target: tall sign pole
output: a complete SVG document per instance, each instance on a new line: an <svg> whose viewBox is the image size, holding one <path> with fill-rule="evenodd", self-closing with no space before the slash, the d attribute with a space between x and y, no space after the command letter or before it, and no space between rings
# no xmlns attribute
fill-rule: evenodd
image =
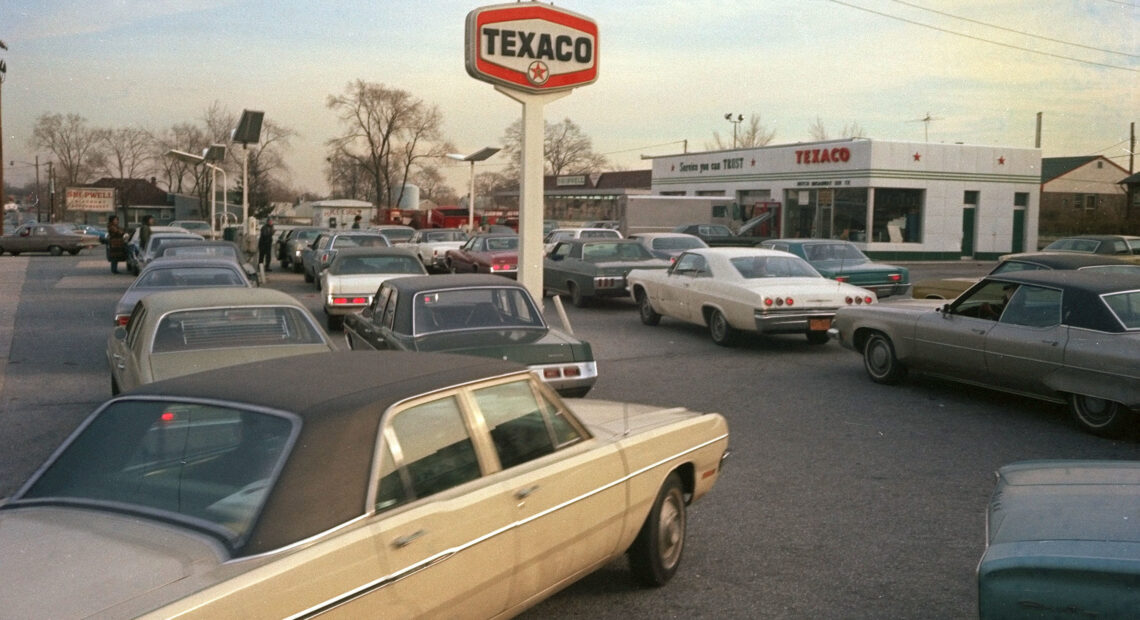
<svg viewBox="0 0 1140 620"><path fill-rule="evenodd" d="M519 219L520 245L518 264L518 279L540 303L543 298L542 222L544 214L544 157L543 148L545 127L543 111L546 104L570 94L573 88L595 82L598 71L598 30L595 21L581 15L551 6L535 2L495 5L476 9L468 14L466 24L466 69L473 78L495 84L496 90L521 103L523 108Z"/></svg>

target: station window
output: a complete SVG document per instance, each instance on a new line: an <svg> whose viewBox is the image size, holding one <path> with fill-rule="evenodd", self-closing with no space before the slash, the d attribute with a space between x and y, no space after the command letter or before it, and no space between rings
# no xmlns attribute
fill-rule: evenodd
<svg viewBox="0 0 1140 620"><path fill-rule="evenodd" d="M903 243L920 243L922 239L922 232L924 189L877 188L875 192L872 225L872 236L870 240L876 242Z"/></svg>
<svg viewBox="0 0 1140 620"><path fill-rule="evenodd" d="M1016 192L1014 195L1014 207L1027 207L1029 200L1029 193L1025 192Z"/></svg>
<svg viewBox="0 0 1140 620"><path fill-rule="evenodd" d="M979 192L975 190L968 190L964 192L963 204L968 205L977 206L979 201Z"/></svg>

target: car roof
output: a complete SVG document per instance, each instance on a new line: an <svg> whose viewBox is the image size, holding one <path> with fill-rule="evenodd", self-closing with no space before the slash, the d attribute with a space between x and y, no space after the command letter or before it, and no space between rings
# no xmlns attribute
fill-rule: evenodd
<svg viewBox="0 0 1140 620"><path fill-rule="evenodd" d="M1102 265L1127 265L1132 264L1116 258L1111 255L1101 255L1085 253L1063 252L1042 252L1036 253L1016 254L1001 262L1023 262L1036 264L1048 267L1052 269L1077 269L1082 267Z"/></svg>
<svg viewBox="0 0 1140 620"><path fill-rule="evenodd" d="M836 239L810 238L777 238L764 240L763 243L777 243L800 244L823 243L834 243L851 244L850 240Z"/></svg>
<svg viewBox="0 0 1140 620"><path fill-rule="evenodd" d="M370 509L366 505L381 418L388 408L410 398L483 379L528 371L524 365L497 359L440 353L429 354L395 351L345 351L297 356L287 364L272 360L222 368L146 384L119 398L164 397L218 401L294 413L301 421L301 431L254 527L240 556L266 552L324 532L361 515Z"/></svg>
<svg viewBox="0 0 1140 620"><path fill-rule="evenodd" d="M525 286L515 280L492 274L444 274L440 275L404 277L386 281L384 285L393 287L401 293L413 293L428 290L435 290L473 288L493 286L497 287L520 288L525 290Z"/></svg>
<svg viewBox="0 0 1140 620"><path fill-rule="evenodd" d="M639 232L637 233L632 233L626 237L632 239L643 239L666 238L690 238L699 239L699 237L688 233L678 232Z"/></svg>
<svg viewBox="0 0 1140 620"><path fill-rule="evenodd" d="M512 232L484 232L473 235L472 234L472 238L513 238L520 236L516 233Z"/></svg>
<svg viewBox="0 0 1140 620"><path fill-rule="evenodd" d="M419 259L412 250L405 247L395 246L377 246L375 247L352 247L339 250L334 258L334 262L339 260L343 257L368 256L401 256Z"/></svg>
<svg viewBox="0 0 1140 620"><path fill-rule="evenodd" d="M262 288L220 287L208 288L180 289L153 293L139 301L146 304L151 312L164 313L173 311L197 308L227 306L242 306L285 305L301 308L305 307L291 295L274 289Z"/></svg>
<svg viewBox="0 0 1140 620"><path fill-rule="evenodd" d="M727 247L715 247L697 248L685 250L685 253L689 253L705 255L718 255L728 258L732 258L746 256L757 256L794 257L794 255L784 251L765 248L740 246L740 247L731 246Z"/></svg>
<svg viewBox="0 0 1140 620"><path fill-rule="evenodd" d="M1140 274L1122 273L1109 273L1092 270L1027 270L986 276L986 280L998 280L1057 288L1065 290L1079 290L1097 295L1125 291L1140 290Z"/></svg>
<svg viewBox="0 0 1140 620"><path fill-rule="evenodd" d="M163 256L150 261L142 270L140 274L159 269L164 269L188 267L223 267L241 272L241 266L231 258L212 256Z"/></svg>

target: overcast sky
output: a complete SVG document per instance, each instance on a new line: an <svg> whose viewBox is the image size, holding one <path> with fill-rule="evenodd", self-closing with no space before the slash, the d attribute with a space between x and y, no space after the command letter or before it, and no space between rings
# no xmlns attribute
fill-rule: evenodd
<svg viewBox="0 0 1140 620"><path fill-rule="evenodd" d="M548 122L570 117L593 141L594 148L624 169L649 169L641 155L661 155L709 148L715 131L731 142L732 128L724 114L759 114L779 144L811 140L809 130L818 117L836 138L846 124L857 123L871 139L938 142L1033 147L1036 112L1044 112L1043 156L1105 155L1126 169L1129 126L1140 114L1140 0L580 0L555 4L596 20L599 30L599 79L545 108ZM406 90L443 111L446 133L463 153L500 144L505 128L521 115L521 105L468 76L464 68L464 30L466 13L484 4L444 0L5 0L0 5L0 37L10 48L0 54L9 67L3 89L4 163L51 158L27 144L36 118L45 113L78 114L99 127L137 126L160 131L176 123L197 121L214 100L231 110L254 109L299 133L287 157L293 187L324 193L325 142L339 132L337 121L324 102L357 78ZM9 183L21 184L34 176L31 168L17 164L4 174ZM448 163L457 192L464 193L467 165ZM497 156L484 165L501 166Z"/></svg>

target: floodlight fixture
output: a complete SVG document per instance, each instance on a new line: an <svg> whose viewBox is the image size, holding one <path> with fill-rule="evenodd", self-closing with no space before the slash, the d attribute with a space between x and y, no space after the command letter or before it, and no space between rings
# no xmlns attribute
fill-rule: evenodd
<svg viewBox="0 0 1140 620"><path fill-rule="evenodd" d="M196 155L182 151L171 149L166 152L166 156L170 157L177 160L195 165L201 164L205 161L205 157Z"/></svg>
<svg viewBox="0 0 1140 620"><path fill-rule="evenodd" d="M210 162L214 162L223 161L226 155L227 146L221 144L211 144L211 145L203 149L202 156L205 161Z"/></svg>
<svg viewBox="0 0 1140 620"><path fill-rule="evenodd" d="M264 116L264 112L259 111L243 110L239 120L237 128L233 130L231 137L231 141L235 143L240 143L244 146L258 143L260 139L260 134Z"/></svg>

